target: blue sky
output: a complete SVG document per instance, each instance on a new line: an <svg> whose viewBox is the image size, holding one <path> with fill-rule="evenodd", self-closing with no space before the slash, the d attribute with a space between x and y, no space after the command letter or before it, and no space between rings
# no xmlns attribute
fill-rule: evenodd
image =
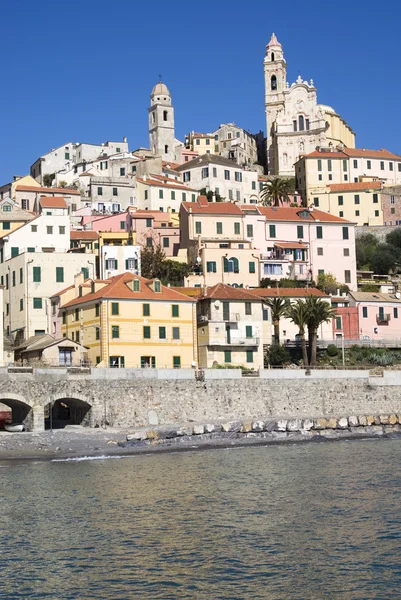
<svg viewBox="0 0 401 600"><path fill-rule="evenodd" d="M131 149L148 144L147 113L150 91L161 73L172 94L176 117L176 136L182 139L189 130L212 131L221 123L231 121L253 132L265 130L262 61L272 30L283 45L290 84L300 74L306 79L314 78L319 102L333 106L356 132L358 147L385 148L401 154L400 100L401 96L399 26L401 19L401 2L390 0L378 5L371 0L354 0L334 5L315 0L288 1L275 6L265 0L243 3L226 0L204 0L200 3L126 0L71 0L67 3L50 0L3 0L0 9L0 21L2 25L0 71L3 83L0 98L0 185L29 172L30 165L42 154L67 141L97 143L127 137Z"/></svg>

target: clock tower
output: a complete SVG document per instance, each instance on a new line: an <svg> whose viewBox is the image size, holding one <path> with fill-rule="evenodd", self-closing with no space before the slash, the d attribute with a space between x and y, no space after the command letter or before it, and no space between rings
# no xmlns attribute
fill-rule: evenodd
<svg viewBox="0 0 401 600"><path fill-rule="evenodd" d="M266 129L267 145L268 167L269 173L274 173L275 169L274 165L275 159L272 149L272 138L274 138L274 124L278 115L285 110L285 95L284 93L287 88L286 71L286 63L284 58L282 46L277 39L276 35L273 33L269 42L266 47L266 52L264 60L265 94Z"/></svg>

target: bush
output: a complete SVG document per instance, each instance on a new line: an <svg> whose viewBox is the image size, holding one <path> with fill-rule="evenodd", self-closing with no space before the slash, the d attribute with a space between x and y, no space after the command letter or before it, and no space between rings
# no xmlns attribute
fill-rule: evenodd
<svg viewBox="0 0 401 600"><path fill-rule="evenodd" d="M269 349L267 355L267 359L269 364L273 366L280 366L286 363L291 362L291 356L287 348L283 346L279 345L272 345Z"/></svg>
<svg viewBox="0 0 401 600"><path fill-rule="evenodd" d="M327 348L327 353L330 357L334 357L338 355L338 348L334 344L330 344Z"/></svg>

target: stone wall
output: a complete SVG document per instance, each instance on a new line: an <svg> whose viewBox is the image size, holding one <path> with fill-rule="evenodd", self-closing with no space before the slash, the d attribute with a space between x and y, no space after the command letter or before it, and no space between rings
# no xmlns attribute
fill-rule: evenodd
<svg viewBox="0 0 401 600"><path fill-rule="evenodd" d="M339 417L352 414L382 414L401 413L401 371L386 371L376 374L365 371L341 371L269 370L261 371L259 378L243 378L224 370L219 371L219 379L212 379L207 371L202 381L196 380L194 372L169 371L166 378L162 378L163 372L147 370L94 370L97 374L68 374L63 370L38 370L33 373L8 374L3 368L0 372L0 401L12 407L16 413L21 414L21 406L26 408L24 419L31 430L43 429L44 406L61 399L67 404L72 399L89 407L90 411L85 422L92 426L100 426L106 421L113 427L141 427L163 425L183 425L193 422L220 422L234 419L300 418Z"/></svg>

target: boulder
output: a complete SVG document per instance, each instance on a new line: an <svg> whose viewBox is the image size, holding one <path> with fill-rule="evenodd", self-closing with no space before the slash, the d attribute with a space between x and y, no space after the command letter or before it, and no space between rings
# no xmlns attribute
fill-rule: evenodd
<svg viewBox="0 0 401 600"><path fill-rule="evenodd" d="M252 422L251 420L247 420L242 422L241 432L246 433L247 433L252 431Z"/></svg>
<svg viewBox="0 0 401 600"><path fill-rule="evenodd" d="M332 429L336 429L337 427L337 419L332 417L328 419L328 421L327 428Z"/></svg>
<svg viewBox="0 0 401 600"><path fill-rule="evenodd" d="M319 418L321 419L316 419L314 422L314 428L320 430L326 429L328 426L328 420L324 418Z"/></svg>
<svg viewBox="0 0 401 600"><path fill-rule="evenodd" d="M163 428L158 430L159 438L162 439L171 439L177 437L177 429L175 428Z"/></svg>
<svg viewBox="0 0 401 600"><path fill-rule="evenodd" d="M367 417L365 416L360 416L358 417L359 425L362 426L366 426L368 424L367 421Z"/></svg>
<svg viewBox="0 0 401 600"><path fill-rule="evenodd" d="M302 421L302 430L306 431L310 431L313 428L314 424L313 420L307 419L306 419Z"/></svg>
<svg viewBox="0 0 401 600"><path fill-rule="evenodd" d="M390 425L394 425L398 423L398 419L396 414L391 414L389 417L389 423Z"/></svg>
<svg viewBox="0 0 401 600"><path fill-rule="evenodd" d="M374 418L374 425L379 425L381 424L380 420L380 416L378 415L377 414Z"/></svg>
<svg viewBox="0 0 401 600"><path fill-rule="evenodd" d="M286 431L287 427L287 420L278 420L277 423L277 431L282 432Z"/></svg>
<svg viewBox="0 0 401 600"><path fill-rule="evenodd" d="M338 423L337 425L339 429L344 429L348 428L348 419L345 417L338 419Z"/></svg>
<svg viewBox="0 0 401 600"><path fill-rule="evenodd" d="M287 423L287 431L295 432L296 431L300 431L302 428L302 420L300 419L292 419L294 420L289 420Z"/></svg>
<svg viewBox="0 0 401 600"><path fill-rule="evenodd" d="M252 431L257 432L261 432L264 430L265 424L263 421L254 421L252 424Z"/></svg>
<svg viewBox="0 0 401 600"><path fill-rule="evenodd" d="M359 421L357 416L352 416L348 417L349 426L352 427L357 427L359 425Z"/></svg>
<svg viewBox="0 0 401 600"><path fill-rule="evenodd" d="M200 435L204 434L204 425L202 425L196 424L195 426L194 424L192 431L193 435Z"/></svg>
<svg viewBox="0 0 401 600"><path fill-rule="evenodd" d="M379 424L386 425L390 424L389 423L389 416L387 415L381 415L379 416L380 422Z"/></svg>
<svg viewBox="0 0 401 600"><path fill-rule="evenodd" d="M211 424L209 423L204 425L204 432L207 433L213 433L215 430L216 429L214 424Z"/></svg>
<svg viewBox="0 0 401 600"><path fill-rule="evenodd" d="M275 430L277 428L277 424L276 421L266 421L265 424L265 429L267 432L271 432Z"/></svg>
<svg viewBox="0 0 401 600"><path fill-rule="evenodd" d="M375 421L375 417L372 415L368 415L366 418L367 426L371 426L374 425Z"/></svg>

